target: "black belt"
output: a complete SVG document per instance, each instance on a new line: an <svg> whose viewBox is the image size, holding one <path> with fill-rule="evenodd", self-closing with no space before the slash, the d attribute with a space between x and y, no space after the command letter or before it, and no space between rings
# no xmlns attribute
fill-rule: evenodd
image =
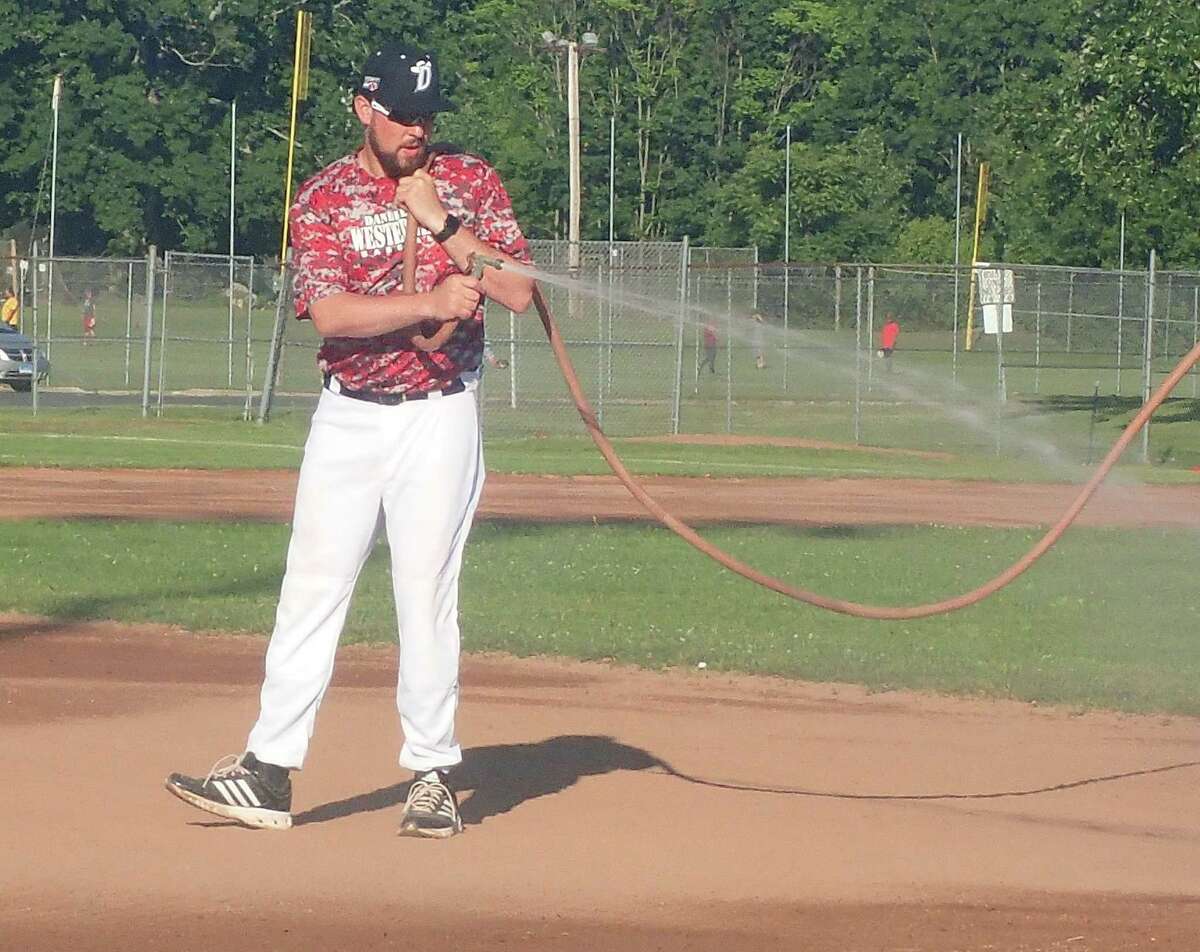
<svg viewBox="0 0 1200 952"><path fill-rule="evenodd" d="M330 391L352 399L383 405L398 405L403 403L463 393L466 389L465 383L460 379L439 390L392 393L378 392L367 390L352 390L345 387L338 380L336 390L330 383L336 379L330 374L326 374L323 386Z"/></svg>

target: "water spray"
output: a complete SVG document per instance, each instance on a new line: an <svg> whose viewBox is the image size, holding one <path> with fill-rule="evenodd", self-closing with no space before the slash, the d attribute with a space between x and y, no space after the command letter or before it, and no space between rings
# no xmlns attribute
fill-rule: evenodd
<svg viewBox="0 0 1200 952"><path fill-rule="evenodd" d="M557 325L539 285L535 281L532 299L575 405L592 440L618 479L651 515L685 541L726 568L752 582L793 599L837 613L877 620L906 620L945 614L971 606L995 593L1023 574L1057 542L1089 501L1139 431L1188 372L1200 359L1200 343L1187 353L1130 422L1061 517L1025 555L995 577L976 588L955 597L913 606L879 606L828 597L790 584L754 569L705 539L650 496L627 469L601 427L579 381ZM475 255L471 271L481 277L484 266L503 268L501 260Z"/></svg>

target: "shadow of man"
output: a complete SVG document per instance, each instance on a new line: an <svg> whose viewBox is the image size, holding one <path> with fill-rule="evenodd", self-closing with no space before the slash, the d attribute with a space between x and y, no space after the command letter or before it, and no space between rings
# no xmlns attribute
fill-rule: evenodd
<svg viewBox="0 0 1200 952"><path fill-rule="evenodd" d="M576 783L581 777L599 775L621 770L668 769L664 762L642 749L617 742L612 737L593 735L562 735L534 743L494 745L464 750L462 763L450 772L450 783L460 793L470 791L470 796L460 803L460 813L465 825L477 825L489 818L501 815L528 801L562 792ZM294 825L323 822L356 814L391 808L404 802L411 780L342 800L317 806L294 817Z"/></svg>

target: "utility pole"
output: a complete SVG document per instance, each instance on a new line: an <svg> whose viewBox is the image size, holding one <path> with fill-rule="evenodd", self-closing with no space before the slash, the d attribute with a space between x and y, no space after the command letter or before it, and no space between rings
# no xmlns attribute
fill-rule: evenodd
<svg viewBox="0 0 1200 952"><path fill-rule="evenodd" d="M569 143L569 180L570 198L568 228L568 265L572 276L577 276L580 265L580 223L581 201L580 140L579 80L579 65L581 57L589 53L603 51L598 45L598 36L593 32L585 32L580 41L563 39L548 30L540 34L544 47L553 53L566 52L567 70L568 129Z"/></svg>

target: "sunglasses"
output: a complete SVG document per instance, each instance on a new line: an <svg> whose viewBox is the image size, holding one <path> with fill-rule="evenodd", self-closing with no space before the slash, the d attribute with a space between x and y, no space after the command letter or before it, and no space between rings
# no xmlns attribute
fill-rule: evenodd
<svg viewBox="0 0 1200 952"><path fill-rule="evenodd" d="M370 100L371 109L395 123L406 126L425 126L433 123L435 116L431 113L405 113L393 112L375 100Z"/></svg>

